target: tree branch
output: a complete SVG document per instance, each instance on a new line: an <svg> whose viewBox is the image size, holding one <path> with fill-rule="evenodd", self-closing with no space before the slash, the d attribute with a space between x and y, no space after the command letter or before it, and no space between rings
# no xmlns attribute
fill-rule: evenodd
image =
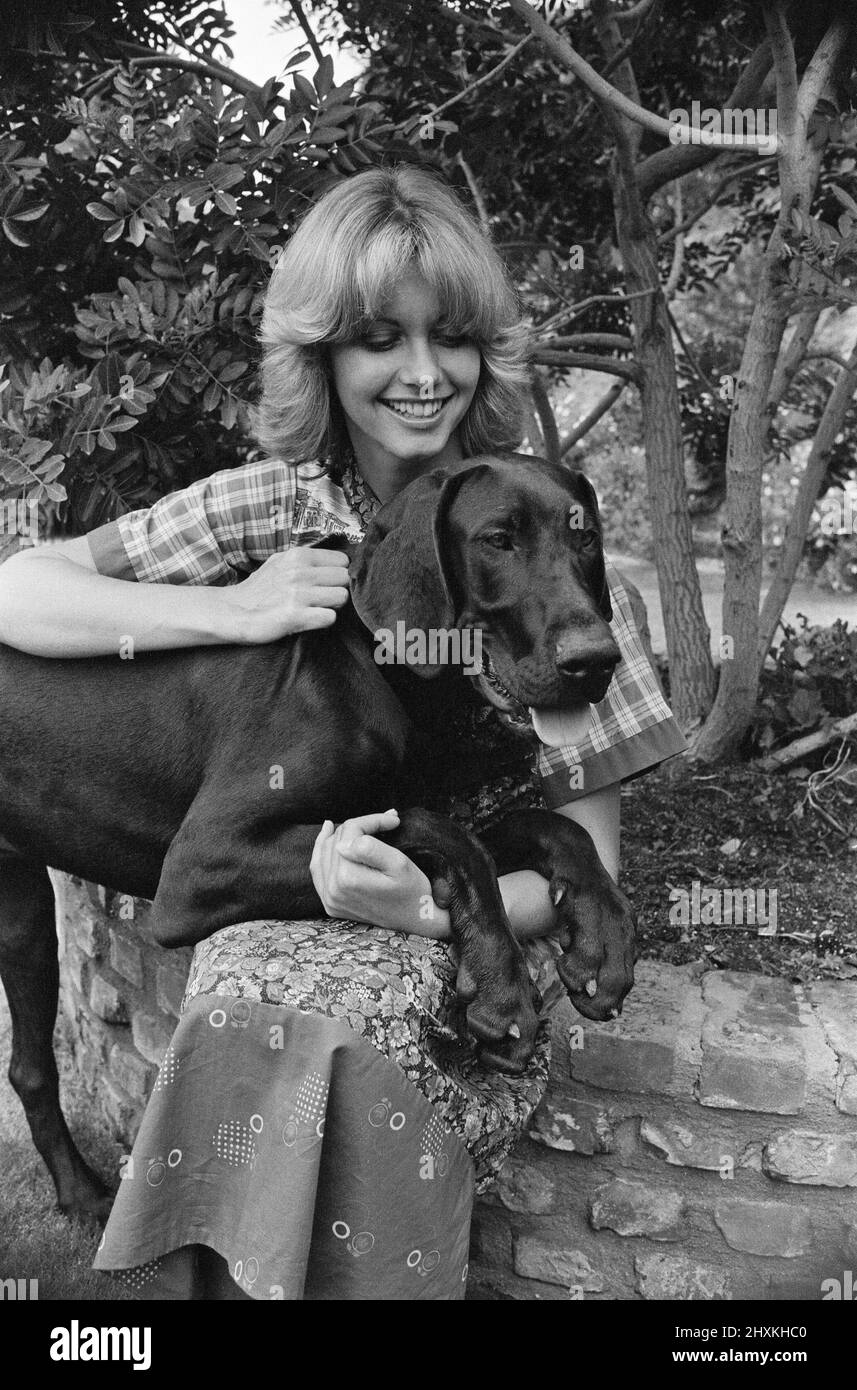
<svg viewBox="0 0 857 1390"><path fill-rule="evenodd" d="M583 333L538 340L539 347L562 349L597 348L629 352L634 352L634 344L631 338L623 335L600 332Z"/></svg>
<svg viewBox="0 0 857 1390"><path fill-rule="evenodd" d="M560 457L563 458L598 422L612 407L623 393L628 385L627 380L619 380L609 387L607 391L589 412L573 427L568 435L560 444Z"/></svg>
<svg viewBox="0 0 857 1390"><path fill-rule="evenodd" d="M658 236L658 245L666 245L677 237L686 234L717 202L725 188L736 179L750 173L755 172L775 160L776 156L772 155L761 159L747 163L738 169L734 169L719 180L714 189L706 198L701 208L690 215L681 223Z"/></svg>
<svg viewBox="0 0 857 1390"><path fill-rule="evenodd" d="M590 370L621 377L636 384L640 378L640 372L635 363L591 354L566 351L557 351L545 348L536 348L531 354L531 359L534 363L572 369Z"/></svg>
<svg viewBox="0 0 857 1390"><path fill-rule="evenodd" d="M798 81L794 47L786 18L782 0L776 0L776 4L763 4L764 19L771 46L772 60L776 78L778 122L785 127L786 133L791 134L795 131L798 97Z"/></svg>
<svg viewBox="0 0 857 1390"><path fill-rule="evenodd" d="M799 315L787 346L781 352L772 379L769 391L767 408L772 417L784 397L807 354L806 350L810 342L821 313L821 307L806 309Z"/></svg>
<svg viewBox="0 0 857 1390"><path fill-rule="evenodd" d="M436 107L430 110L426 115L433 118L443 113L455 104L469 96L495 78L506 68L522 49L532 41L533 35L528 33L495 67L478 79ZM426 117L419 116L417 124Z"/></svg>
<svg viewBox="0 0 857 1390"><path fill-rule="evenodd" d="M656 152L649 156L638 166L637 175L641 196L645 199L665 184L710 162L721 153L715 147L680 145ZM770 69L772 60L769 41L765 39L753 52L725 105L733 109L743 109L754 104L758 91Z"/></svg>
<svg viewBox="0 0 857 1390"><path fill-rule="evenodd" d="M685 240L683 230L678 230L674 242L672 263L663 291L665 301L669 303L676 291L679 283L684 262L684 248ZM676 196L675 215L680 229L683 206L682 181L678 180L675 187Z"/></svg>
<svg viewBox="0 0 857 1390"><path fill-rule="evenodd" d="M578 54L565 37L552 28L526 0L508 0L512 10L529 25L555 59L575 74L598 100L614 111L639 125L671 140L678 128L666 118L649 111L627 97L603 78L589 63ZM682 133L682 144L691 144L694 134L705 137L705 147L719 149L745 148L755 150L759 148L758 142L754 139L720 133L702 132L688 126Z"/></svg>
<svg viewBox="0 0 857 1390"><path fill-rule="evenodd" d="M490 237L490 220L484 199L471 168L459 150L456 161L464 174L474 203L483 232Z"/></svg>
<svg viewBox="0 0 857 1390"><path fill-rule="evenodd" d="M117 45L141 55L129 58L129 67L147 68L170 67L194 73L221 81L227 86L248 96L260 96L263 89L253 82L213 59L202 61L164 53L155 54L144 46L119 40Z"/></svg>
<svg viewBox="0 0 857 1390"><path fill-rule="evenodd" d="M309 43L318 64L322 63L324 55L303 10L300 0L289 0L290 5Z"/></svg>
<svg viewBox="0 0 857 1390"><path fill-rule="evenodd" d="M833 69L841 53L848 34L848 21L839 13L832 21L805 70L797 95L797 114L804 122L808 122L829 81Z"/></svg>
<svg viewBox="0 0 857 1390"><path fill-rule="evenodd" d="M594 305L603 303L614 304L621 304L628 303L637 298L659 293L659 287L633 292L629 294L601 294L590 296L574 305L560 311L537 326L537 331L541 334L573 319L578 317Z"/></svg>
<svg viewBox="0 0 857 1390"><path fill-rule="evenodd" d="M559 434L554 413L545 384L540 373L534 369L531 380L531 392L545 447L545 456L550 463L560 463L560 445Z"/></svg>

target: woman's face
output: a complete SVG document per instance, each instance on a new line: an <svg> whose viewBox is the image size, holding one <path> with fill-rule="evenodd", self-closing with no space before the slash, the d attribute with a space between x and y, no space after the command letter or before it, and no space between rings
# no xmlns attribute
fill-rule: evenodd
<svg viewBox="0 0 857 1390"><path fill-rule="evenodd" d="M436 294L420 274L411 271L398 282L385 304L359 340L331 347L333 381L361 470L383 501L424 469L462 456L456 432L475 394L481 367L480 351L472 341L447 335Z"/></svg>

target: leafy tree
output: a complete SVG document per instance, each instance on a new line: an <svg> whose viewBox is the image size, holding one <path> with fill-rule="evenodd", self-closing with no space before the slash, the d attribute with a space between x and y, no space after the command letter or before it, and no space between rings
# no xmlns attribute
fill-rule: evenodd
<svg viewBox="0 0 857 1390"><path fill-rule="evenodd" d="M269 269L301 211L326 185L376 158L381 148L366 135L376 109L354 95L354 82L336 85L330 56L320 62L313 82L295 72L288 93L273 79L259 89L212 57L230 31L221 10L211 5L126 5L119 25L115 6L89 4L87 14L56 23L54 6L34 6L33 24L18 27L0 70L6 126L0 140L0 285L0 340L6 371L0 382L0 480L7 495L39 503L71 529L84 530L248 455L247 405L252 393L256 330ZM165 50L179 41L194 55L186 60ZM14 40L34 47L26 63ZM302 49L289 63L294 68L309 56Z"/></svg>

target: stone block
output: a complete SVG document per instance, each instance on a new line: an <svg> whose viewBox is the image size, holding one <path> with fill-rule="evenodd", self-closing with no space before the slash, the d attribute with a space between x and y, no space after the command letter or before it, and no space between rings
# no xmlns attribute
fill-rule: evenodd
<svg viewBox="0 0 857 1390"><path fill-rule="evenodd" d="M836 1083L836 1106L844 1114L857 1115L857 983L837 980L813 982L808 988L809 997L821 1024L827 1044L835 1055L837 1064Z"/></svg>
<svg viewBox="0 0 857 1390"><path fill-rule="evenodd" d="M132 1033L134 1045L143 1058L159 1067L171 1039L172 1033L159 1018L137 1011L132 1017Z"/></svg>
<svg viewBox="0 0 857 1390"><path fill-rule="evenodd" d="M496 1190L502 1204L509 1210L521 1213L542 1214L550 1212L554 1207L554 1182L532 1162L513 1159L505 1163L497 1181Z"/></svg>
<svg viewBox="0 0 857 1390"><path fill-rule="evenodd" d="M728 1276L721 1271L698 1264L682 1255L670 1253L651 1253L635 1257L636 1287L644 1299L654 1301L702 1301L729 1300L732 1296Z"/></svg>
<svg viewBox="0 0 857 1390"><path fill-rule="evenodd" d="M511 1267L512 1255L512 1237L507 1220L498 1212L483 1207L475 1209L471 1223L470 1240L470 1261L484 1267L499 1267L507 1270Z"/></svg>
<svg viewBox="0 0 857 1390"><path fill-rule="evenodd" d="M653 1240L672 1241L680 1238L684 1204L683 1198L677 1193L655 1189L645 1184L618 1178L598 1189L590 1203L589 1220L594 1230L609 1229L622 1236L645 1236Z"/></svg>
<svg viewBox="0 0 857 1390"><path fill-rule="evenodd" d="M809 1216L803 1211L780 1202L733 1201L720 1203L715 1208L714 1219L726 1242L734 1250L761 1256L793 1258L811 1251L813 1243L813 1231Z"/></svg>
<svg viewBox="0 0 857 1390"><path fill-rule="evenodd" d="M604 1279L601 1273L593 1268L587 1256L573 1245L529 1235L517 1235L514 1241L514 1270L519 1276L586 1292L602 1292L604 1288Z"/></svg>
<svg viewBox="0 0 857 1390"><path fill-rule="evenodd" d="M570 1076L587 1086L610 1090L691 1098L698 1064L698 1039L702 1016L700 990L693 973L688 967L672 967L652 962L640 962L636 968L637 984L625 1004L622 1018L606 1024L585 1024L582 1049L569 1052Z"/></svg>
<svg viewBox="0 0 857 1390"><path fill-rule="evenodd" d="M733 1167L738 1165L733 1151L736 1145L725 1136L718 1138L696 1134L677 1122L662 1121L657 1124L643 1119L640 1130L640 1137L643 1142L658 1151L669 1165L721 1172L730 1159Z"/></svg>
<svg viewBox="0 0 857 1390"><path fill-rule="evenodd" d="M534 1115L529 1134L534 1141L551 1148L588 1155L611 1152L613 1147L614 1131L607 1111L599 1105L573 1097L564 1097L549 1093Z"/></svg>
<svg viewBox="0 0 857 1390"><path fill-rule="evenodd" d="M119 974L138 989L143 987L143 958L141 948L116 931L110 929L110 965Z"/></svg>
<svg viewBox="0 0 857 1390"><path fill-rule="evenodd" d="M68 932L83 953L92 959L100 960L107 949L108 930L105 918L90 908L83 908L69 913L66 919Z"/></svg>
<svg viewBox="0 0 857 1390"><path fill-rule="evenodd" d="M728 971L707 973L703 981L703 996L708 1009L702 1032L702 1054L698 1098L703 1106L790 1115L799 1113L805 1102L807 1065L801 1038L799 1004L793 987L789 981Z"/></svg>
<svg viewBox="0 0 857 1390"><path fill-rule="evenodd" d="M117 1043L110 1050L109 1063L110 1071L115 1080L128 1095L132 1102L144 1103L147 1098L154 1075L152 1068L128 1047Z"/></svg>
<svg viewBox="0 0 857 1390"><path fill-rule="evenodd" d="M771 1178L797 1184L841 1188L857 1187L857 1133L839 1135L804 1131L792 1131L778 1136L766 1144L763 1153L763 1170Z"/></svg>
<svg viewBox="0 0 857 1390"><path fill-rule="evenodd" d="M182 971L165 964L159 964L157 969L156 984L156 995L158 1007L166 1013L178 1019L187 979L187 971Z"/></svg>
<svg viewBox="0 0 857 1390"><path fill-rule="evenodd" d="M101 976L96 975L91 982L89 999L90 1007L97 1016L106 1022L113 1024L125 1024L128 1020L124 1002L118 990Z"/></svg>
<svg viewBox="0 0 857 1390"><path fill-rule="evenodd" d="M104 1075L99 1086L99 1096L104 1114L110 1122L116 1137L130 1149L136 1134L142 1113L140 1105L134 1102L127 1092L108 1075Z"/></svg>

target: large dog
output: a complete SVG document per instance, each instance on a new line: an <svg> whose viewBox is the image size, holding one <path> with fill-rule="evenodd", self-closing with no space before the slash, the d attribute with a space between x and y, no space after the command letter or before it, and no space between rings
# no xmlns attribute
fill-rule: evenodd
<svg viewBox="0 0 857 1390"><path fill-rule="evenodd" d="M485 1064L520 1072L533 1050L537 1021L528 974L501 903L496 874L531 867L549 880L563 953L557 968L575 1006L589 1019L614 1014L633 982L633 916L627 901L603 868L587 833L559 813L515 812L481 841L446 818L412 806L408 799L409 695L442 671L424 657L408 667L378 665L371 633L472 628L483 635L488 662L478 680L482 693L507 719L533 723L545 738L568 739L583 707L604 697L617 661L595 495L584 475L525 456L503 455L468 460L418 478L380 511L351 559L352 599L332 627L259 646L213 647L118 658L43 660L0 646L0 968L13 1019L11 1078L66 1213L104 1215L110 1195L74 1147L60 1109L52 1044L58 981L53 895L46 865L153 900L152 928L164 946L194 943L239 920L325 916L308 868L321 821L343 819L391 804L403 809L400 828L387 838L449 887L452 928L459 955L458 993ZM273 766L283 768L282 789L271 789Z"/></svg>

